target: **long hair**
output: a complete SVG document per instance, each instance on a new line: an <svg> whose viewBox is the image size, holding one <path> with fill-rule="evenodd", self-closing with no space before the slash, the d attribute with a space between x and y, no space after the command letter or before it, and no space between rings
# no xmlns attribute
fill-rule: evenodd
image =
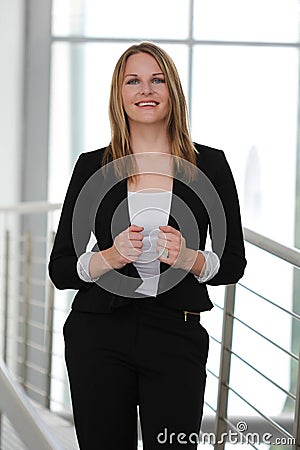
<svg viewBox="0 0 300 450"><path fill-rule="evenodd" d="M190 136L187 105L178 72L174 63L170 56L161 48L150 42L141 42L130 47L121 55L115 67L112 78L109 105L109 114L111 129L111 141L104 154L102 163L106 164L110 158L117 163L114 170L118 176L123 178L127 176L132 179L130 175L135 169L132 164L132 158L127 158L125 164L122 163L122 157L133 154L130 144L130 133L127 116L124 110L122 98L122 86L126 62L130 56L140 53L146 53L152 56L158 64L164 75L169 94L170 104L169 113L167 119L167 126L171 148L171 154L179 158L174 158L177 170L182 170L183 178L188 182L196 178L196 153L198 153L194 146ZM183 164L180 158L188 161L193 164ZM120 157L121 164L117 162Z"/></svg>

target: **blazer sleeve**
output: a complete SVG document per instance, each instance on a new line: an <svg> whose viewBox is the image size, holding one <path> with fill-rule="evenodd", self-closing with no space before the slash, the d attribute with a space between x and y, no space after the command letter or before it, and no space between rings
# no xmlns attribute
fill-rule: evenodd
<svg viewBox="0 0 300 450"><path fill-rule="evenodd" d="M73 238L72 227L73 213L77 198L82 188L89 177L85 154L81 154L76 162L63 204L58 227L50 257L48 266L49 276L56 288L61 289L74 289L89 288L91 284L80 279L77 270L77 262L79 255L76 254ZM86 226L82 227L81 239L82 241L82 249L88 243L90 236L90 228L86 217Z"/></svg>
<svg viewBox="0 0 300 450"><path fill-rule="evenodd" d="M219 168L217 172L214 184L222 204L224 210L226 221L226 232L225 245L222 254L218 255L220 258L220 268L216 275L207 282L208 285L214 285L235 284L243 275L247 262L245 256L245 251L239 203L236 187L232 173L223 151L219 151L220 159L218 163ZM214 250L214 241L210 224L209 228L212 239L212 247Z"/></svg>

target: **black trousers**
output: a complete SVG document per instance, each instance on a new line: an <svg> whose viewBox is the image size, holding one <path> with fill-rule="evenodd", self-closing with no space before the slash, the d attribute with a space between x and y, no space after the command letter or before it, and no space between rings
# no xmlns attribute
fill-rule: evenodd
<svg viewBox="0 0 300 450"><path fill-rule="evenodd" d="M185 322L183 312L160 306L155 298L133 299L131 304L119 308L108 314L99 314L71 311L64 325L65 353L70 386L75 425L79 445L81 450L135 450L137 446L137 404L139 409L143 442L143 450L184 450L196 449L201 424L206 376L206 365L209 342L208 334L199 321L199 316L188 315Z"/></svg>

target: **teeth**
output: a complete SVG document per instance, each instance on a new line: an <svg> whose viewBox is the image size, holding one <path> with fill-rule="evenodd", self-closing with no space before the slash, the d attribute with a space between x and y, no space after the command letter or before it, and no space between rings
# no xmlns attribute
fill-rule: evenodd
<svg viewBox="0 0 300 450"><path fill-rule="evenodd" d="M136 105L140 106L155 106L158 104L155 102L141 102Z"/></svg>

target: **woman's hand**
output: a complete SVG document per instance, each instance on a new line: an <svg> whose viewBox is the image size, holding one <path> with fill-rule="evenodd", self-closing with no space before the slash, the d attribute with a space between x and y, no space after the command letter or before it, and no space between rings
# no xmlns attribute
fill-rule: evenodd
<svg viewBox="0 0 300 450"><path fill-rule="evenodd" d="M168 256L165 258L162 256L157 257L160 261L168 264L174 268L180 268L185 270L194 272L194 268L197 272L199 269L198 252L192 249L187 248L185 239L179 231L168 225L166 226L159 226L160 230L162 230L158 233L157 246L157 251L161 254L163 250L168 250ZM203 256L201 254L200 258Z"/></svg>
<svg viewBox="0 0 300 450"><path fill-rule="evenodd" d="M135 225L131 225L117 236L114 240L113 246L109 250L109 262L112 268L117 269L124 267L127 263L131 262L135 262L141 254L143 245L142 241L144 237L141 232L145 227Z"/></svg>
<svg viewBox="0 0 300 450"><path fill-rule="evenodd" d="M158 233L157 246L157 251L161 254L163 250L167 250L168 254L167 257L159 256L159 260L166 263L170 265L174 268L186 268L187 258L189 261L191 256L190 249L187 249L185 239L180 232L171 226L167 225L168 226L159 226L160 230L162 230Z"/></svg>
<svg viewBox="0 0 300 450"><path fill-rule="evenodd" d="M144 227L140 227L135 225L132 225L117 236L114 241L113 246L105 250L99 251L92 255L89 266L89 273L92 279L97 279L105 273L113 269L119 269L124 267L129 262L136 261L142 252L142 242L143 236L141 232Z"/></svg>

